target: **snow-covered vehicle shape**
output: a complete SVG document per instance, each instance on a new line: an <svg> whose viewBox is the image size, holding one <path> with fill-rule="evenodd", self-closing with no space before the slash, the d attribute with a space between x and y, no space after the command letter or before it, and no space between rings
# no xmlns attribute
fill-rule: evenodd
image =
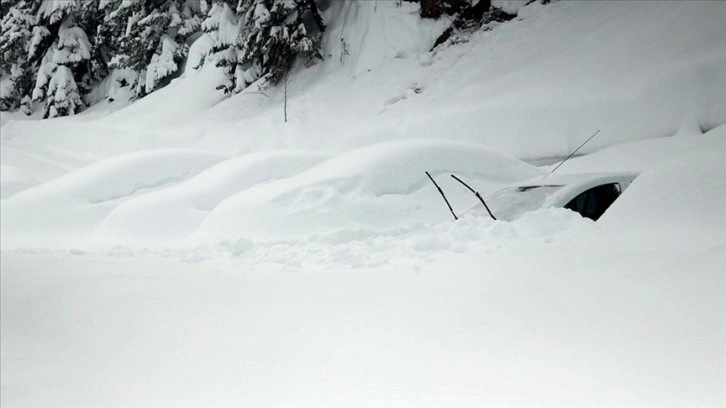
<svg viewBox="0 0 726 408"><path fill-rule="evenodd" d="M638 173L582 173L578 174L551 175L528 180L511 185L485 197L484 200L492 215L501 220L509 221L519 217L526 212L546 208L566 208L576 212L585 217L596 221L637 177ZM466 212L474 211L474 206ZM483 211L482 205L476 204Z"/></svg>

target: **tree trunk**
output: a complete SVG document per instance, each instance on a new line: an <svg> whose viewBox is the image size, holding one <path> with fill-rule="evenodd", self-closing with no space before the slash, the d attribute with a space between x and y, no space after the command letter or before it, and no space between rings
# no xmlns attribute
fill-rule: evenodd
<svg viewBox="0 0 726 408"><path fill-rule="evenodd" d="M287 93L289 74L286 74L284 81L284 122L287 123Z"/></svg>
<svg viewBox="0 0 726 408"><path fill-rule="evenodd" d="M315 0L307 0L307 5L311 13L316 24L322 33L325 31L326 27L317 7L317 5Z"/></svg>

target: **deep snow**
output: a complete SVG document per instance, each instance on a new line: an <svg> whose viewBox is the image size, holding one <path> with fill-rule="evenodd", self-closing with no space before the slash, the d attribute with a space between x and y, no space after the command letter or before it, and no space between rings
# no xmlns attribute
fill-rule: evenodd
<svg viewBox="0 0 726 408"><path fill-rule="evenodd" d="M200 405L303 406L720 406L726 404L726 325L726 215L722 208L726 198L726 2L558 2L545 6L503 1L518 19L472 35L468 42L428 51L448 22L421 21L412 2L330 2L324 61L311 68L298 67L289 83L289 123L283 123L281 90L249 91L227 99L213 90L218 73L209 63L198 72L190 68L169 86L133 104L103 102L73 118L38 121L1 114L0 217L0 400L3 406L196 406ZM553 166L538 168L517 160L546 161L565 155L599 128L602 133L557 172L634 171L643 173L597 224L564 209L542 209L508 222L490 220L469 192L447 175L457 173L485 195L508 183L546 174ZM459 214L472 207L456 223L423 171L431 171ZM207 44L204 36L191 46L190 58L197 58ZM93 97L120 92L107 83Z"/></svg>
<svg viewBox="0 0 726 408"><path fill-rule="evenodd" d="M482 217L467 218L380 242L373 236L347 244L305 241L277 253L300 258L295 265L262 255L258 246L231 258L216 256L202 263L179 263L179 253L165 255L57 253L7 254L2 258L2 373L4 406L31 405L48 401L62 405L187 406L201 405L312 406L484 406L722 406L726 374L724 304L726 253L725 216L712 207L726 198L724 182L726 142L722 134L716 141L672 158L645 172L600 224L592 224L563 209L533 213L519 223L494 222ZM383 263L357 266L352 257L357 251ZM679 191L681 195L669 195L669 205L661 205L663 191ZM711 180L699 187L704 176Z"/></svg>

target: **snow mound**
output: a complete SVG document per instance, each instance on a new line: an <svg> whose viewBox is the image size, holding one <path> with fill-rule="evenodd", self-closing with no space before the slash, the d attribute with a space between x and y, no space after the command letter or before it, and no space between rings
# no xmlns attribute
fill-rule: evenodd
<svg viewBox="0 0 726 408"><path fill-rule="evenodd" d="M318 163L327 156L318 153L289 151L249 154L224 161L212 167L189 180L172 187L133 198L116 207L97 230L96 238L117 240L135 239L143 241L156 240L167 240L183 238L194 230L219 203L231 195L257 184L293 175Z"/></svg>
<svg viewBox="0 0 726 408"><path fill-rule="evenodd" d="M3 146L0 150L0 161L4 166L15 167L28 174L34 179L43 182L60 176L69 172L69 167L59 164L50 160L12 148L8 146Z"/></svg>
<svg viewBox="0 0 726 408"><path fill-rule="evenodd" d="M293 177L248 189L225 200L214 209L196 233L199 238L216 240L237 237L275 239L336 233L341 230L370 229L377 230L412 228L426 221L442 221L451 217L437 192L424 173L429 170L433 175L439 175L441 186L446 190L455 206L462 202L471 203L473 196L447 176L452 172L474 181L478 188L491 189L512 182L540 175L542 171L519 160L500 155L479 146L462 143L430 140L411 140L381 143L359 148L339 155Z"/></svg>
<svg viewBox="0 0 726 408"><path fill-rule="evenodd" d="M659 230L658 238L652 242L675 243L677 247L692 246L699 248L708 248L726 242L726 214L722 208L726 198L726 125L722 125L702 136L707 142L661 163L646 171L637 178L622 197L618 199L603 217L599 223L605 231L631 231L640 237L651 233L656 225Z"/></svg>
<svg viewBox="0 0 726 408"><path fill-rule="evenodd" d="M5 165L0 165L0 199L5 199L10 197L21 191L26 189L38 183L38 180L28 172L17 167Z"/></svg>
<svg viewBox="0 0 726 408"><path fill-rule="evenodd" d="M700 125L692 115L686 115L680 130L671 136L653 138L623 143L608 147L585 156L570 159L558 169L558 173L608 172L613 171L640 172L670 158L677 156L683 152L693 148L713 141L713 137L704 137L701 131Z"/></svg>
<svg viewBox="0 0 726 408"><path fill-rule="evenodd" d="M2 202L0 229L4 246L10 242L21 241L26 237L35 243L47 240L59 240L72 239L82 232L88 232L97 226L111 210L129 198L177 183L193 176L203 170L224 160L225 156L204 152L184 150L158 150L119 156L98 162L53 180L21 192Z"/></svg>
<svg viewBox="0 0 726 408"><path fill-rule="evenodd" d="M175 124L186 123L199 112L205 110L218 103L225 98L224 94L215 88L220 80L220 69L213 64L206 64L198 70L188 70L179 78L174 79L170 84L156 91L128 106L123 110L112 113L103 119L116 124L126 124L133 119L134 126L143 129L152 128L156 129Z"/></svg>

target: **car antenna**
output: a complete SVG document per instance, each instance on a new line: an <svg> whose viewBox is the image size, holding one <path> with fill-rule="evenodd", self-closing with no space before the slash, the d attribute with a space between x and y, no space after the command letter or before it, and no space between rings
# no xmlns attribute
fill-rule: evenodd
<svg viewBox="0 0 726 408"><path fill-rule="evenodd" d="M444 193L442 190L429 173L428 171L425 171L425 173L432 182L436 187L446 203L448 207L455 219L456 220L458 220L458 217L456 215Z"/></svg>
<svg viewBox="0 0 726 408"><path fill-rule="evenodd" d="M493 220L497 220L497 219L492 213L482 197L479 192L476 191L472 188L466 183L453 174L450 176L463 185L473 193L475 194L475 195L480 201L486 209L489 214Z"/></svg>
<svg viewBox="0 0 726 408"><path fill-rule="evenodd" d="M551 174L553 173L561 166L586 144L597 135L600 131L601 130L598 130L571 153L561 162L549 173Z"/></svg>

